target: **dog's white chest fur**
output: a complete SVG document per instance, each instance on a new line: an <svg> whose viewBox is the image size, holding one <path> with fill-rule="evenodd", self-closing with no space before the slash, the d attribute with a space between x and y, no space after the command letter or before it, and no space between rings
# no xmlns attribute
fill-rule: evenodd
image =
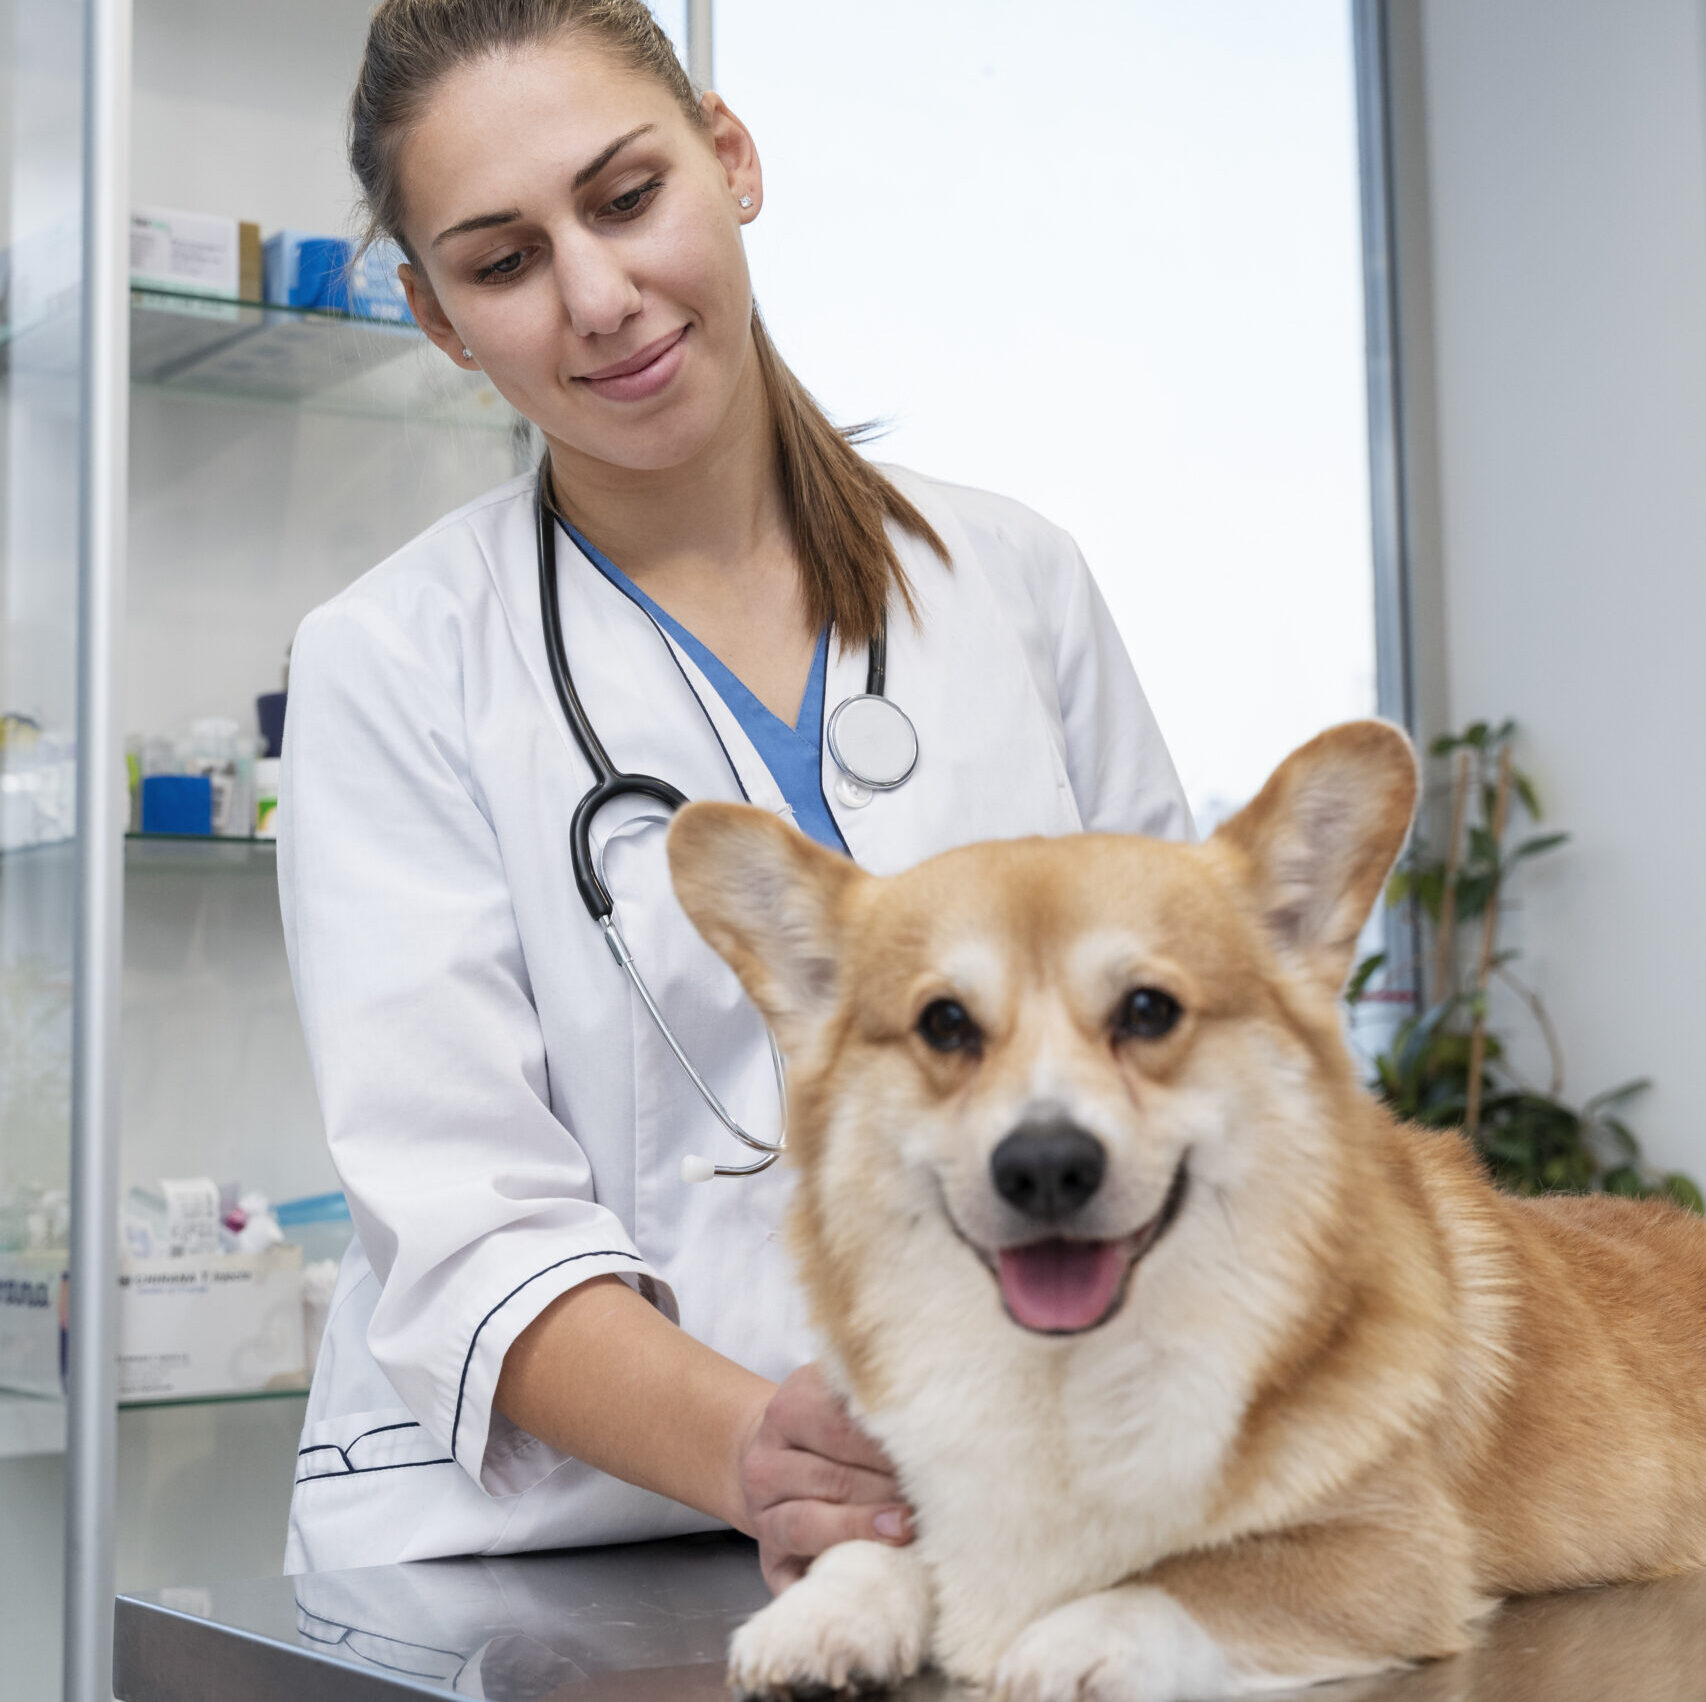
<svg viewBox="0 0 1706 1702"><path fill-rule="evenodd" d="M1021 1627L1062 1603L1123 1581L1176 1549L1202 1527L1242 1408L1236 1375L1199 1352L1188 1359L1124 1330L1089 1353L1020 1336L992 1340L983 1354L919 1369L911 1394L863 1418L891 1455L923 1516L917 1548L932 1580L937 1614L935 1657L949 1672L984 1679Z"/></svg>

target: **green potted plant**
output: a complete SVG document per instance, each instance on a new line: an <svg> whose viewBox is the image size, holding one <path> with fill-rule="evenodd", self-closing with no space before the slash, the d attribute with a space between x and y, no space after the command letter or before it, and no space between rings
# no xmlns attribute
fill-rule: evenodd
<svg viewBox="0 0 1706 1702"><path fill-rule="evenodd" d="M1497 1184L1518 1193L1602 1191L1632 1197L1664 1196L1698 1213L1704 1208L1700 1188L1685 1174L1656 1172L1647 1163L1623 1112L1648 1083L1633 1080L1572 1107L1563 1097L1563 1061L1558 1038L1541 1000L1511 968L1516 953L1498 947L1499 919L1509 883L1522 865L1567 843L1567 833L1538 831L1506 845L1514 809L1538 826L1541 811L1534 785L1513 762L1514 721L1495 727L1483 721L1436 739L1428 750L1435 763L1449 765L1448 829L1443 845L1432 845L1419 829L1387 888L1388 905L1411 904L1419 921L1420 962L1388 966L1387 953L1374 954L1359 965L1345 994L1351 1006L1365 998L1375 975L1386 968L1388 983L1418 988L1417 1006L1376 1059L1373 1088L1400 1116L1427 1127L1460 1127L1486 1161ZM1523 1079L1511 1061L1504 1037L1489 1026L1489 994L1496 983L1511 990L1543 1036L1551 1067L1545 1090Z"/></svg>

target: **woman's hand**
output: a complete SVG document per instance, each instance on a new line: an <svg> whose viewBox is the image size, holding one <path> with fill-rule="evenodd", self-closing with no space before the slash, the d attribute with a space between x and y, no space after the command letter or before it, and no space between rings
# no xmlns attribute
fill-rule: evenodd
<svg viewBox="0 0 1706 1702"><path fill-rule="evenodd" d="M862 1538L900 1546L912 1541L913 1510L902 1500L892 1466L881 1450L853 1420L812 1363L791 1373L756 1417L741 1445L737 1462L738 1491L744 1502L745 1518L734 1521L758 1539L763 1577L775 1594L797 1581L817 1554L838 1543Z"/></svg>

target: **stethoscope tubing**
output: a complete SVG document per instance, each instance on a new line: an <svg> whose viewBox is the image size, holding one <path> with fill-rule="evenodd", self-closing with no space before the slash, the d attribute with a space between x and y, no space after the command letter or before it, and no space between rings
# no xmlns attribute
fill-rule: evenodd
<svg viewBox="0 0 1706 1702"><path fill-rule="evenodd" d="M688 801L679 789L658 777L617 771L582 704L567 661L556 572L555 517L548 499L547 465L540 466L536 504L539 580L548 665L556 693L570 730L594 774L594 783L576 804L570 827L571 866L580 897L618 966L628 978L676 1060L719 1123L740 1142L762 1156L741 1166L715 1165L691 1157L683 1162L683 1176L688 1180L755 1175L773 1165L785 1150L787 1123L786 1069L777 1042L765 1027L781 1108L778 1138L773 1144L751 1134L733 1117L687 1055L650 990L614 917L614 902L592 852L592 825L599 812L620 797L645 797L661 803L673 813Z"/></svg>
<svg viewBox="0 0 1706 1702"><path fill-rule="evenodd" d="M574 739L593 772L594 782L576 804L569 829L573 877L585 909L598 927L615 962L630 981L668 1047L709 1109L728 1133L761 1157L742 1166L717 1165L691 1156L683 1162L683 1177L690 1181L757 1174L773 1165L785 1149L788 1117L785 1066L774 1035L765 1027L782 1110L778 1138L773 1144L749 1133L728 1111L688 1057L651 992L615 919L613 899L592 850L592 826L600 811L621 797L641 797L663 804L672 814L688 801L678 788L655 776L619 771L595 730L576 689L567 659L558 587L555 530L557 519L549 488L549 462L541 463L536 488L537 551L540 595L548 666L556 694ZM865 696L886 700L886 630L880 626L869 643Z"/></svg>

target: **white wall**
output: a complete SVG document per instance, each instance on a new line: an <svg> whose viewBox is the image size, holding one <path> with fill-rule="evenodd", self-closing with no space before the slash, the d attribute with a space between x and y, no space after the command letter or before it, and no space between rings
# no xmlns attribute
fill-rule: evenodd
<svg viewBox="0 0 1706 1702"><path fill-rule="evenodd" d="M1706 1049L1700 1042L1699 965L1706 955L1699 858L1706 835L1706 797L1698 783L1698 743L1706 718L1706 332L1706 17L1698 0L1421 0L1432 263L1433 382L1437 419L1446 711L1452 720L1514 714L1550 815L1576 838L1529 881L1513 938L1559 1023L1576 1097L1643 1073L1657 1082L1633 1118L1654 1159L1706 1177Z"/></svg>

